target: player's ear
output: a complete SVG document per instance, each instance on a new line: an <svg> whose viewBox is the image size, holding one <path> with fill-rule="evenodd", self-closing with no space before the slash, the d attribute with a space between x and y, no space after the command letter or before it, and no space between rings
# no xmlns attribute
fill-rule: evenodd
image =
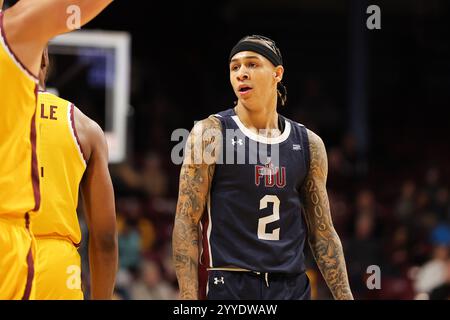
<svg viewBox="0 0 450 320"><path fill-rule="evenodd" d="M273 73L274 79L275 77L277 84L279 81L280 83L283 78L284 70L283 66L280 65L276 67L275 68Z"/></svg>

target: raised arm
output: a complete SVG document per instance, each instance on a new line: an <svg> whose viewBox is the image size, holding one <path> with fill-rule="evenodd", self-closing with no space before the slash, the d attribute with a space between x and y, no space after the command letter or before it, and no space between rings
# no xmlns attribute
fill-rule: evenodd
<svg viewBox="0 0 450 320"><path fill-rule="evenodd" d="M199 223L204 211L214 172L215 166L215 161L206 161L203 157L204 151L215 149L219 144L218 138L213 138L215 131L220 133L221 127L220 122L214 116L197 123L189 136L186 146L185 158L181 169L179 183L179 193L176 213L173 232L173 259L180 289L180 297L183 299L191 299L195 300L199 298L198 285L199 237ZM210 155L217 156L217 152Z"/></svg>
<svg viewBox="0 0 450 320"><path fill-rule="evenodd" d="M89 141L89 147L87 151L90 155L86 171L81 184L81 189L85 211L86 219L89 231L89 255L91 282L91 298L104 300L112 299L118 263L118 250L117 239L116 218L113 187L108 168L108 151L106 141L102 130L96 123L84 116L89 122L84 124L83 139ZM78 110L76 110L76 116L82 113Z"/></svg>
<svg viewBox="0 0 450 320"><path fill-rule="evenodd" d="M305 210L305 217L307 221L309 236L308 240L313 254L319 268L323 276L335 299L340 300L344 300L353 299L348 279L342 245L340 239L335 230L332 221L326 187L326 183L328 170L327 156L324 144L320 137L308 129L308 135L310 147L310 168L302 192Z"/></svg>
<svg viewBox="0 0 450 320"><path fill-rule="evenodd" d="M34 75L38 75L42 52L48 41L55 36L72 30L79 17L80 27L87 23L100 13L113 0L21 0L12 7L5 11L4 16L4 25L6 36L8 43L15 54L19 59Z"/></svg>

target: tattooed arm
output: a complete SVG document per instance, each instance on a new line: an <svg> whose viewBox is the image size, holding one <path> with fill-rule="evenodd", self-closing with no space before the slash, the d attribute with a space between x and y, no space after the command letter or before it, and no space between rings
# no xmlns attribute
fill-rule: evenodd
<svg viewBox="0 0 450 320"><path fill-rule="evenodd" d="M221 126L220 121L213 117L209 117L195 125L189 136L186 146L185 158L180 173L178 201L173 233L173 258L180 291L180 295L181 299L198 299L198 268L199 254L198 249L199 239L199 222L203 214L212 180L215 166L215 158L218 152L213 152L220 145L218 137L221 137Z"/></svg>
<svg viewBox="0 0 450 320"><path fill-rule="evenodd" d="M353 299L348 279L342 245L338 235L335 230L332 221L326 187L326 182L328 170L327 156L324 144L320 137L308 129L308 135L310 147L310 168L302 192L304 200L305 214L309 232L309 243L314 257L323 276L335 299L340 300L344 300Z"/></svg>

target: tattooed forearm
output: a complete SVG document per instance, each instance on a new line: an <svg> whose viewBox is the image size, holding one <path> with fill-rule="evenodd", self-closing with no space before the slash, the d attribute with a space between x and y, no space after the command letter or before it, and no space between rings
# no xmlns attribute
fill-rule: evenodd
<svg viewBox="0 0 450 320"><path fill-rule="evenodd" d="M174 228L173 241L173 256L174 264L180 288L180 299L198 299L198 279L197 281L198 251L196 242L198 239L198 235L196 230L192 231L193 228L185 223L182 219L176 219Z"/></svg>
<svg viewBox="0 0 450 320"><path fill-rule="evenodd" d="M193 158L198 154L202 154L205 149L218 142L214 139L205 134L205 130L220 130L220 123L215 119L209 118L198 123L188 139L185 160L181 169L180 177L178 201L173 233L173 259L180 289L180 297L183 299L198 299L198 265L199 255L198 251L199 239L199 223L205 207L209 190L214 172L214 163L206 163Z"/></svg>
<svg viewBox="0 0 450 320"><path fill-rule="evenodd" d="M305 210L309 233L309 242L314 257L323 276L335 299L353 299L348 280L344 256L341 242L333 226L326 188L327 168L327 158L325 148L321 139L309 130L308 134L310 141L310 169L303 190L303 196L305 203Z"/></svg>

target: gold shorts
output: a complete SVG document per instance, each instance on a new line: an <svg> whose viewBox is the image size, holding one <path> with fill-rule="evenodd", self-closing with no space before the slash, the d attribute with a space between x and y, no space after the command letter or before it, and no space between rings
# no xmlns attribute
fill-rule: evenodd
<svg viewBox="0 0 450 320"><path fill-rule="evenodd" d="M81 286L81 259L77 249L72 242L68 240L48 238L42 238L36 237L37 258L35 280L35 284L36 290L35 299L40 300L83 300L84 296Z"/></svg>

